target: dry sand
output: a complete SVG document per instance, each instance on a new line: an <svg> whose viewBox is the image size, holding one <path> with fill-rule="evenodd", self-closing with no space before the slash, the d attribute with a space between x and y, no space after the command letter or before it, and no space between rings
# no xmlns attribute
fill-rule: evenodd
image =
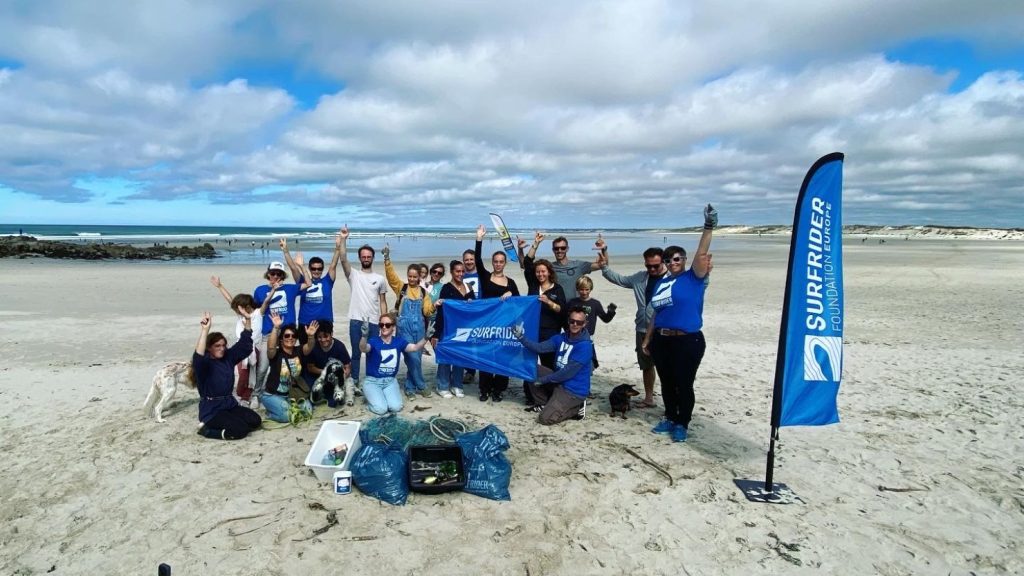
<svg viewBox="0 0 1024 576"><path fill-rule="evenodd" d="M152 574L161 561L173 565L175 574L775 574L784 573L897 574L1024 573L1024 471L1022 417L1024 244L1013 242L848 244L846 258L847 348L838 426L784 429L775 480L787 483L805 502L787 506L749 504L733 485L733 478L763 478L773 372L784 277L786 251L719 254L705 309L708 350L697 380L698 406L689 442L677 445L649 432L661 412L635 409L626 420L606 416L608 390L622 382L639 383L633 352L632 293L597 279L594 297L621 306L613 324L600 324L596 338L602 364L593 385L601 395L587 420L543 429L522 411L518 396L500 404L479 403L471 385L464 400L426 399L407 404L405 416L446 415L478 426L494 422L509 435L513 469L511 502L494 502L466 494L412 495L405 507L394 507L362 495L334 496L302 464L319 425L262 431L241 442L210 442L195 435L196 393L181 391L162 426L140 411L154 371L166 362L188 359L201 310L213 310L215 328L231 332L234 320L206 278L217 271L231 291L251 290L262 272L251 266L0 261L3 368L0 372L0 435L5 463L0 472L0 574ZM614 254L613 267L624 273L640 269L640 258ZM348 287L342 279L334 292L339 320L347 310ZM627 448L665 467L674 484L627 452ZM311 539L334 509L340 525ZM357 405L339 417L364 421L369 412ZM433 381L434 361L426 360L427 379Z"/></svg>

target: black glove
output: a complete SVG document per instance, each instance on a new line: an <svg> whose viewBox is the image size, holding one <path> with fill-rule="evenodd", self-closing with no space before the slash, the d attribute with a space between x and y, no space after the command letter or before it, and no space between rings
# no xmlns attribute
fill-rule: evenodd
<svg viewBox="0 0 1024 576"><path fill-rule="evenodd" d="M512 335L518 340L522 340L525 334L523 324L519 323L511 327Z"/></svg>

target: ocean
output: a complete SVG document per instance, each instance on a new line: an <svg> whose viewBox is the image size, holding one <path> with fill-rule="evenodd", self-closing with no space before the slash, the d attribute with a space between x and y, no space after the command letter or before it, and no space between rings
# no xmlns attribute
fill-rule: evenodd
<svg viewBox="0 0 1024 576"><path fill-rule="evenodd" d="M32 225L0 224L0 235L15 235L21 233L43 240L82 242L106 242L144 246L167 244L173 246L211 244L217 251L217 259L191 261L196 264L261 264L280 259L279 238L287 237L291 253L302 251L307 260L315 255L329 260L338 228L163 226L98 225ZM463 229L415 228L403 229L353 229L347 244L353 262L359 245L368 244L379 250L388 243L395 261L445 262L460 258L464 250L474 248L475 226L469 225ZM608 244L613 264L626 261L630 266L639 265L642 251L651 246L679 245L690 251L696 248L700 232L629 229L587 230L574 229L547 233L538 255L551 258L550 241L560 235L570 240L570 259L589 259L594 257L593 242L600 232ZM734 236L715 238L712 252L751 251L788 251L789 238L779 236ZM486 259L493 252L501 249L501 243L489 227L483 250ZM533 230L510 230L511 234L532 241Z"/></svg>

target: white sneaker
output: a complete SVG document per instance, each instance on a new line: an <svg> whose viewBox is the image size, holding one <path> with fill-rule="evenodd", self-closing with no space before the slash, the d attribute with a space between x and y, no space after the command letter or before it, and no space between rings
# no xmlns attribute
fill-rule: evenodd
<svg viewBox="0 0 1024 576"><path fill-rule="evenodd" d="M454 397L453 396L448 390L440 390L442 391L438 391L438 395L442 398L446 399L450 399Z"/></svg>
<svg viewBox="0 0 1024 576"><path fill-rule="evenodd" d="M463 389L459 388L454 388L454 395L458 398L463 398L464 394Z"/></svg>

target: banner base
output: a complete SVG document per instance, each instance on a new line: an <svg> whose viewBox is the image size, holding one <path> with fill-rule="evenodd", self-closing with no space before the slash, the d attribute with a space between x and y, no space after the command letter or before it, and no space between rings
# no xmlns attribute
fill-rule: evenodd
<svg viewBox="0 0 1024 576"><path fill-rule="evenodd" d="M774 504L805 504L786 484L780 483L772 483L773 492L766 492L764 489L764 480L734 479L734 483L741 491L748 500L752 502Z"/></svg>

